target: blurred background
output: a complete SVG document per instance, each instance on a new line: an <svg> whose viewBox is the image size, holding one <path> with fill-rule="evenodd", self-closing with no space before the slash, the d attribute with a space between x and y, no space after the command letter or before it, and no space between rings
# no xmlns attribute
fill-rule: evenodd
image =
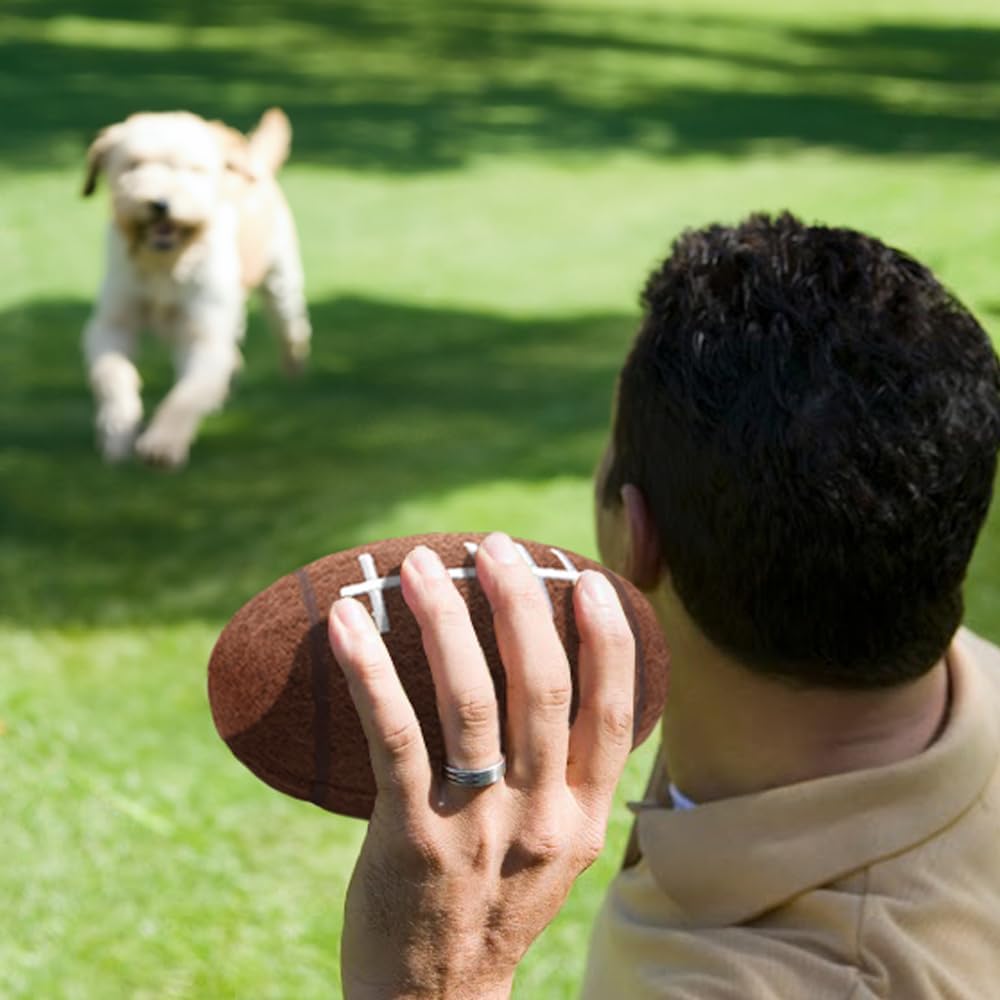
<svg viewBox="0 0 1000 1000"><path fill-rule="evenodd" d="M325 998L337 994L340 909L364 826L273 793L235 762L214 733L205 695L205 664L220 626L253 593L307 560L378 537L434 530L505 530L593 554L589 478L604 438L614 376L633 333L642 280L682 228L787 207L809 220L863 228L925 260L995 335L1000 323L1000 9L993 0L853 0L808 4L782 0L486 0L221 2L5 0L0 18L0 863L0 996L7 998ZM97 129L137 110L189 109L248 129L272 103L287 110L296 133L282 182L299 223L315 337L313 366L299 383L285 382L262 317L252 311L244 369L225 410L206 421L187 468L175 474L100 464L78 340L102 275L107 192L82 200L83 153ZM521 968L516 997L572 997L579 982L591 919L620 857L628 815L619 807L606 851ZM995 509L978 549L967 588L969 624L1000 641L1000 510ZM149 340L140 361L148 409L171 385L167 354ZM635 755L619 797L639 795L651 747Z"/></svg>

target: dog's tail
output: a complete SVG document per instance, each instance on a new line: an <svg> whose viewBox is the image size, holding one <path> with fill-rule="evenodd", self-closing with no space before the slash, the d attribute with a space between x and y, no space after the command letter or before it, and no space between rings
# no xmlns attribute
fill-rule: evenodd
<svg viewBox="0 0 1000 1000"><path fill-rule="evenodd" d="M276 173L288 157L291 143L291 126L287 116L280 108L271 108L264 113L259 123L248 136L249 150L251 161L271 173Z"/></svg>

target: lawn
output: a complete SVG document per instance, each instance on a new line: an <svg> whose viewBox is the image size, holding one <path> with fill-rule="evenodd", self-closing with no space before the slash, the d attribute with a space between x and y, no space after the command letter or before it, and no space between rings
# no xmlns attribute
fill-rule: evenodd
<svg viewBox="0 0 1000 1000"><path fill-rule="evenodd" d="M0 996L20 1000L310 1000L337 995L341 900L364 828L273 792L239 766L214 734L205 696L205 666L214 638L233 610L276 577L319 555L375 538L422 531L503 529L593 554L588 477L604 437L612 383L635 326L637 295L645 273L684 226L788 207L809 219L865 228L925 259L995 334L1000 328L1000 10L993 0L859 0L809 5L783 0L644 0L249 2L5 0L0 38L0 482ZM185 107L247 127L268 104L283 105L295 126L294 155L282 178L300 228L316 337L314 364L299 383L285 382L259 315L252 314L244 370L227 408L207 422L186 470L166 476L135 465L105 468L95 455L78 340L100 277L107 194L81 200L82 156L96 129L134 110ZM570 998L583 969L588 925L621 854L628 814L618 807L606 851L520 969L516 997ZM967 588L968 623L1000 641L1000 510L995 510L977 552ZM170 385L167 361L152 342L142 361L149 401ZM638 795L649 746L634 757L619 797Z"/></svg>

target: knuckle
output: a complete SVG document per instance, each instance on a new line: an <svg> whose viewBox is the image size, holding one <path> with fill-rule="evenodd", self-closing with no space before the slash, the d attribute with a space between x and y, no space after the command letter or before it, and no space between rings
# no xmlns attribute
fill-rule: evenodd
<svg viewBox="0 0 1000 1000"><path fill-rule="evenodd" d="M421 881L428 873L439 874L444 871L449 860L443 839L435 828L419 811L394 804L388 808L381 802L376 805L364 847L369 864L377 863L385 867L394 884L399 879Z"/></svg>
<svg viewBox="0 0 1000 1000"><path fill-rule="evenodd" d="M393 841L396 846L393 856L402 876L417 882L423 882L428 878L466 878L471 875L484 875L495 871L505 846L495 824L479 824L473 829L464 831L461 838L449 837L441 827L409 816L401 824Z"/></svg>
<svg viewBox="0 0 1000 1000"><path fill-rule="evenodd" d="M423 737L419 725L416 721L410 721L382 735L382 743L387 753L394 758L400 758L408 756L410 752L422 745Z"/></svg>
<svg viewBox="0 0 1000 1000"><path fill-rule="evenodd" d="M404 873L410 877L419 879L429 875L440 875L444 873L451 862L439 839L418 828L410 830L409 835L403 842L399 863Z"/></svg>
<svg viewBox="0 0 1000 1000"><path fill-rule="evenodd" d="M355 707L361 705L371 693L386 691L392 680L385 665L376 657L368 655L358 655L358 651L342 653L337 658L345 672L348 688Z"/></svg>
<svg viewBox="0 0 1000 1000"><path fill-rule="evenodd" d="M615 744L630 742L633 734L634 712L631 703L615 702L603 706L599 715L599 726L601 734L607 737Z"/></svg>
<svg viewBox="0 0 1000 1000"><path fill-rule="evenodd" d="M569 839L562 825L553 818L544 816L526 825L515 846L516 857L521 867L528 868L547 867L566 857L566 851Z"/></svg>
<svg viewBox="0 0 1000 1000"><path fill-rule="evenodd" d="M547 716L568 714L572 700L573 693L570 682L553 684L528 692L531 709Z"/></svg>
<svg viewBox="0 0 1000 1000"><path fill-rule="evenodd" d="M468 693L455 702L452 709L454 719L464 732L475 734L483 733L497 725L497 705L494 691L490 688Z"/></svg>
<svg viewBox="0 0 1000 1000"><path fill-rule="evenodd" d="M371 683L381 684L387 678L389 671L375 644L365 643L358 646L349 658L356 674L367 679Z"/></svg>

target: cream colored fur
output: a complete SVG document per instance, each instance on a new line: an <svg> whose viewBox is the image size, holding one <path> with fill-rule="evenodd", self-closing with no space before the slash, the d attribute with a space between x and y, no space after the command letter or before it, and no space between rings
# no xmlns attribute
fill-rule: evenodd
<svg viewBox="0 0 1000 1000"><path fill-rule="evenodd" d="M108 175L113 215L107 234L105 277L99 297L83 335L84 352L97 409L96 424L99 446L106 460L119 461L134 452L149 463L173 467L184 463L203 416L223 405L232 376L242 363L239 347L245 328L247 293L259 286L288 370L297 372L308 357L311 333L304 295L302 267L293 219L274 175L287 156L291 132L285 113L271 108L250 136L186 112L136 114L103 130L90 146L84 194L93 192L99 172ZM139 335L147 329L162 338L173 352L176 382L142 431L141 379L135 365Z"/></svg>

